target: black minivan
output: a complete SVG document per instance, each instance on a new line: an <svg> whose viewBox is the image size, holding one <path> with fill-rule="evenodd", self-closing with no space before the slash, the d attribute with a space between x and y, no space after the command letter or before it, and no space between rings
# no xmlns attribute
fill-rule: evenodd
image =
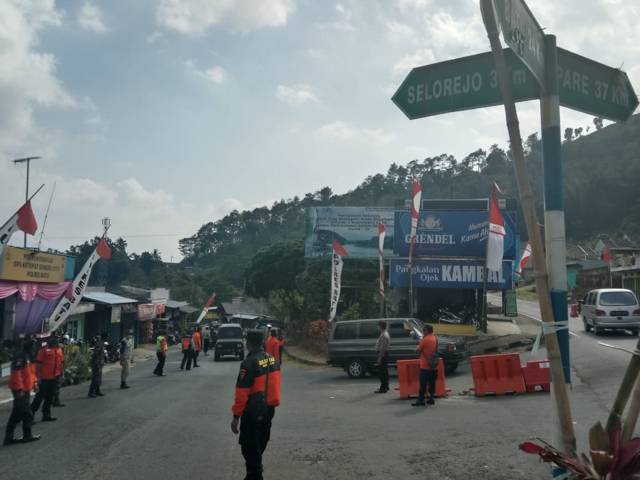
<svg viewBox="0 0 640 480"><path fill-rule="evenodd" d="M341 321L335 322L332 328L328 344L329 364L343 368L351 378L364 377L367 372L375 371L376 356L376 343L379 335L377 323L381 320L387 321L387 328L391 339L389 364L394 366L397 360L417 359L416 347L422 336L422 323L419 319L405 318L386 318L384 319L368 319ZM444 362L446 375L455 371L459 363L467 357L464 338L438 335L438 352Z"/></svg>
<svg viewBox="0 0 640 480"><path fill-rule="evenodd" d="M239 324L221 324L217 331L217 339L215 344L214 361L219 361L222 356L227 356L232 355L241 360L245 359L244 337L242 329Z"/></svg>

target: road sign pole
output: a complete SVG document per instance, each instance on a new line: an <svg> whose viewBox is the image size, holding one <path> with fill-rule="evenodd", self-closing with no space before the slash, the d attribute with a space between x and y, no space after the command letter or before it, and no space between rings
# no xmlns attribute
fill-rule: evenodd
<svg viewBox="0 0 640 480"><path fill-rule="evenodd" d="M576 442L570 404L562 367L560 350L555 329L549 327L553 322L553 310L550 298L545 255L533 196L525 163L517 113L512 93L511 85L498 31L492 0L481 0L480 5L483 19L493 52L499 84L503 99L515 173L523 211L532 248L532 256L542 319L545 332L545 337L552 374L552 385L562 437L561 449L572 456L576 455Z"/></svg>
<svg viewBox="0 0 640 480"><path fill-rule="evenodd" d="M565 222L563 195L563 171L561 153L561 134L559 100L559 87L557 73L557 60L556 37L552 35L545 35L545 88L540 102L543 155L544 190L545 244L550 291L555 323L568 322L567 289ZM569 328L557 328L557 335L561 353L564 376L567 384L571 383L569 340Z"/></svg>

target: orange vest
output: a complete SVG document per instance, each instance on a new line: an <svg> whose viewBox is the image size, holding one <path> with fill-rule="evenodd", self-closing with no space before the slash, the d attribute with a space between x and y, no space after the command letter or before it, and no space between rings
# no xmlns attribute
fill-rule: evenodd
<svg viewBox="0 0 640 480"><path fill-rule="evenodd" d="M54 350L56 350L57 359L55 367L55 376L58 377L63 375L63 371L64 353L63 349L60 347L58 347Z"/></svg>
<svg viewBox="0 0 640 480"><path fill-rule="evenodd" d="M40 365L40 373L39 380L49 380L54 379L59 375L55 375L61 368L60 356L56 348L51 348L50 346L46 346L41 348L36 358L36 362Z"/></svg>
<svg viewBox="0 0 640 480"><path fill-rule="evenodd" d="M190 346L190 338L186 337L183 337L182 340L182 349L184 350L188 350Z"/></svg>
<svg viewBox="0 0 640 480"><path fill-rule="evenodd" d="M35 377L32 372L31 364L23 358L18 358L13 361L11 367L11 372L8 385L11 391L24 391L29 392L34 389L35 381Z"/></svg>
<svg viewBox="0 0 640 480"><path fill-rule="evenodd" d="M279 340L271 335L265 343L265 352L270 355L274 357L276 361L280 362L280 347L281 345Z"/></svg>
<svg viewBox="0 0 640 480"><path fill-rule="evenodd" d="M419 344L420 364L420 369L427 370L432 370L428 363L428 360L437 349L437 340L434 334L430 334L423 337Z"/></svg>
<svg viewBox="0 0 640 480"><path fill-rule="evenodd" d="M193 335L194 348L198 353L201 349L202 343L201 335L200 332L196 331Z"/></svg>

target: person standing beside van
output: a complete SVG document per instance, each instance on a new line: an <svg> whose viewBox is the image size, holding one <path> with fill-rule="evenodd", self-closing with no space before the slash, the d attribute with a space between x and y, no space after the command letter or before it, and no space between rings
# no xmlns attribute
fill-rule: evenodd
<svg viewBox="0 0 640 480"><path fill-rule="evenodd" d="M423 331L423 337L415 351L419 353L420 371L420 383L418 400L411 405L413 406L435 405L435 397L437 374L439 359L437 344L437 338L433 333L433 326L429 324L425 324ZM425 402L425 395L428 387L429 399Z"/></svg>
<svg viewBox="0 0 640 480"><path fill-rule="evenodd" d="M385 321L380 321L378 324L379 336L376 344L377 360L376 367L377 365L380 382L380 388L374 392L376 393L387 393L389 389L389 384L388 363L389 357L390 337L387 329L387 325Z"/></svg>

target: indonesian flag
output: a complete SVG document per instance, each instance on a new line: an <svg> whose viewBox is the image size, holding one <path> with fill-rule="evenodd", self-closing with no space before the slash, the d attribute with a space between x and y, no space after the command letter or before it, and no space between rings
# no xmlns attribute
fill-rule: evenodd
<svg viewBox="0 0 640 480"><path fill-rule="evenodd" d="M608 246L605 246L601 254L601 259L608 264L611 265L613 261L613 257L610 250Z"/></svg>
<svg viewBox="0 0 640 480"><path fill-rule="evenodd" d="M111 259L111 250L104 236L98 243L96 247L74 280L67 295L61 299L53 312L49 317L44 327L44 331L48 335L58 329L75 309L81 301L84 293L88 285L90 276L93 268L99 259Z"/></svg>
<svg viewBox="0 0 640 480"><path fill-rule="evenodd" d="M414 177L413 181L412 190L412 198L411 221L410 243L409 256L410 262L413 255L413 250L416 239L417 228L421 203L421 198L422 194L421 185L417 178Z"/></svg>
<svg viewBox="0 0 640 480"><path fill-rule="evenodd" d="M333 242L332 266L331 281L331 288L330 311L329 322L333 321L336 316L341 287L341 277L343 266L343 262L342 258L348 256L348 253L344 247L336 239Z"/></svg>
<svg viewBox="0 0 640 480"><path fill-rule="evenodd" d="M198 324L203 320L212 304L213 304L217 295L214 291L205 304L196 322Z"/></svg>
<svg viewBox="0 0 640 480"><path fill-rule="evenodd" d="M21 207L5 224L0 227L0 255L2 254L5 247L8 243L11 237L15 231L20 230L33 236L37 230L37 223L31 206L31 202L30 200L25 203Z"/></svg>
<svg viewBox="0 0 640 480"><path fill-rule="evenodd" d="M381 297L385 297L384 278L385 280L384 261L384 244L386 232L384 224L381 221L378 225L379 239L379 292Z"/></svg>
<svg viewBox="0 0 640 480"><path fill-rule="evenodd" d="M522 272L528 262L529 259L531 255L531 244L527 243L520 260L515 272L518 277L522 277Z"/></svg>
<svg viewBox="0 0 640 480"><path fill-rule="evenodd" d="M504 219L498 205L497 197L497 193L503 193L495 183L492 190L491 201L489 211L489 229L487 249L486 265L487 269L499 273L502 269L502 264L504 253L504 244L505 232Z"/></svg>

